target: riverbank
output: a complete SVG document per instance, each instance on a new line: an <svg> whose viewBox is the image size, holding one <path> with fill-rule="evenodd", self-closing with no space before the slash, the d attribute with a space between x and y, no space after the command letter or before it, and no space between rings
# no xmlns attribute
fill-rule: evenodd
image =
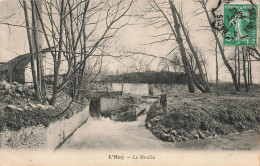
<svg viewBox="0 0 260 166"><path fill-rule="evenodd" d="M158 101L153 104L147 115L146 126L156 137L162 140L172 142L177 142L198 139L202 139L225 135L232 133L246 131L252 129L258 129L260 120L259 94L258 90L251 93L234 93L230 94L229 92L224 93L220 96L213 94L196 94L168 95L168 112L164 114Z"/></svg>
<svg viewBox="0 0 260 166"><path fill-rule="evenodd" d="M39 148L48 148L53 149L61 143L83 123L88 119L88 109L83 109L88 105L88 101L86 100L81 103L71 102L72 100L68 94L64 93L57 98L57 103L55 107L50 105L47 101L43 103L35 101L34 96L33 87L20 84L15 82L9 83L1 80L0 85L0 148L12 148L16 149ZM48 91L52 89L48 89L47 94L51 94Z"/></svg>
<svg viewBox="0 0 260 166"><path fill-rule="evenodd" d="M6 130L17 131L23 128L39 125L42 125L46 127L51 123L63 118L67 119L71 117L75 114L82 111L88 103L87 101L81 104L75 103L71 103L71 98L65 92L57 99L57 103L55 107L50 105L47 100L44 104L39 102L35 101L33 87L20 84L16 82L9 83L5 81L1 81L0 84L0 132Z"/></svg>

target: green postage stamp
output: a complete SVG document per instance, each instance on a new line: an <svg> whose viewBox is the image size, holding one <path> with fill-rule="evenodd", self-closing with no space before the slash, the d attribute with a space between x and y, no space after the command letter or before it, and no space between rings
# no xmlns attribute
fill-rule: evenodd
<svg viewBox="0 0 260 166"><path fill-rule="evenodd" d="M224 22L223 39L223 43L224 45L233 46L257 46L258 38L258 5L246 4L224 4Z"/></svg>

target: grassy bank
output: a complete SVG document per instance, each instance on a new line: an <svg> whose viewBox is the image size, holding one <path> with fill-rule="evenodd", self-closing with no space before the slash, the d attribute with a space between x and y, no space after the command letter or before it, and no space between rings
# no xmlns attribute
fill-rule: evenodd
<svg viewBox="0 0 260 166"><path fill-rule="evenodd" d="M33 88L31 87L15 83L10 84L5 82L0 82L0 132L6 129L16 131L20 130L23 126L25 128L27 127L39 125L41 124L47 127L51 123L60 119L65 118L69 118L75 114L83 110L87 102L82 104L74 103L70 104L71 99L65 92L57 99L57 103L55 107L51 106L47 102L43 104L38 102L34 100Z"/></svg>
<svg viewBox="0 0 260 166"><path fill-rule="evenodd" d="M183 141L214 136L225 135L236 132L241 132L252 129L255 129L259 127L260 117L260 109L259 86L251 87L255 90L248 93L238 92L229 91L229 85L221 85L227 89L221 88L219 97L213 93L209 94L187 94L183 95L173 94L168 94L168 113L163 112L159 103L155 102L148 113L146 121L146 125L154 135L163 140L172 142L177 141Z"/></svg>

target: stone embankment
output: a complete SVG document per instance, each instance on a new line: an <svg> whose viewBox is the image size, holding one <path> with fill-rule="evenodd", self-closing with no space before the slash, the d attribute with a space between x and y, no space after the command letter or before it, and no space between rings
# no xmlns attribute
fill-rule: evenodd
<svg viewBox="0 0 260 166"><path fill-rule="evenodd" d="M76 114L70 118L68 119L64 118L55 122L51 123L46 127L42 125L33 126L24 128L24 127L17 131L7 130L0 132L0 148L5 149L46 149L53 150L61 145L70 135L74 133L77 128L78 128L87 121L89 116L88 111L88 106L86 109Z"/></svg>
<svg viewBox="0 0 260 166"><path fill-rule="evenodd" d="M5 106L4 110L11 111L16 110L20 111L35 110L45 110L54 111L55 109L53 106L49 105L47 101L45 105L33 101L34 94L32 88L29 87L21 84L19 84L16 82L9 83L3 80L4 81L0 82L0 97L2 100L1 105L2 107Z"/></svg>
<svg viewBox="0 0 260 166"><path fill-rule="evenodd" d="M70 102L70 97L64 93L60 98L57 99L57 106L54 107L50 105L47 98L44 103L40 103L34 100L34 95L33 88L29 86L19 84L16 82L9 83L4 80L0 82L0 144L1 148L13 148L17 149L36 148L46 148L53 149L60 144L77 128L88 119L89 110L84 108L88 105L88 101L82 104L71 103L69 108L67 107Z"/></svg>

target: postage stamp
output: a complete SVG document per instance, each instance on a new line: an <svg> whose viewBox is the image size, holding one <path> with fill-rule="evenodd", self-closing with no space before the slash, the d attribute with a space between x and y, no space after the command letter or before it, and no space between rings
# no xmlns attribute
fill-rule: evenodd
<svg viewBox="0 0 260 166"><path fill-rule="evenodd" d="M223 15L224 19L223 38L223 45L236 46L257 46L258 42L257 37L258 39L258 6L256 3L255 5L249 4L224 4L224 11Z"/></svg>

